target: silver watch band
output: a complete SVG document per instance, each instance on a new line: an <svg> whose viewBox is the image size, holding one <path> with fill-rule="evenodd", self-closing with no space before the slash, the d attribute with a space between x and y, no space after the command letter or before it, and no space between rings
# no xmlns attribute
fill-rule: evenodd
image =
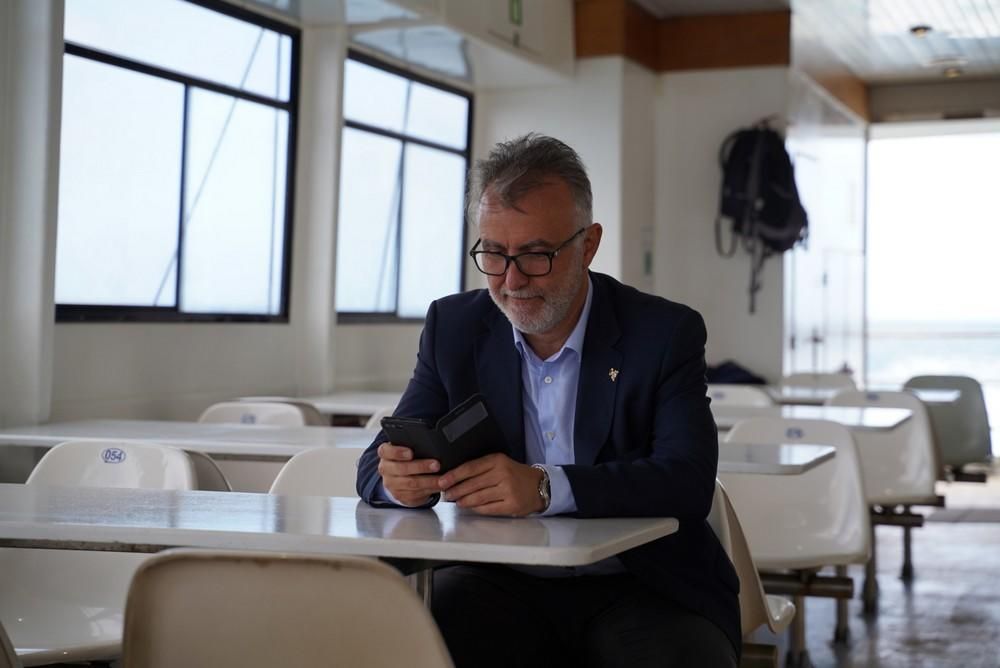
<svg viewBox="0 0 1000 668"><path fill-rule="evenodd" d="M551 504L551 483L549 474L546 468L540 464L533 464L532 468L538 469L542 472L542 476L538 486L538 494L543 500L544 506L541 512L544 512L548 510Z"/></svg>

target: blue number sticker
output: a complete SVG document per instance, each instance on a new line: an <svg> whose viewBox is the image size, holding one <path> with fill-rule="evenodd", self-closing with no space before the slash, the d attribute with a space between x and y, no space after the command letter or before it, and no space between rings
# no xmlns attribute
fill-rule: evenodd
<svg viewBox="0 0 1000 668"><path fill-rule="evenodd" d="M110 447L103 450L101 454L102 462L110 464L118 464L123 462L126 458L126 452L120 448Z"/></svg>

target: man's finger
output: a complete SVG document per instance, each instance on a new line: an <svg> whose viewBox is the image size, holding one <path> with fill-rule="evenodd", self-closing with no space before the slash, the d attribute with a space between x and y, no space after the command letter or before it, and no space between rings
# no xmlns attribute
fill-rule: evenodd
<svg viewBox="0 0 1000 668"><path fill-rule="evenodd" d="M423 475L412 475L410 476L393 476L383 477L383 484L395 497L400 498L397 493L431 495L439 492L437 476Z"/></svg>
<svg viewBox="0 0 1000 668"><path fill-rule="evenodd" d="M438 472L440 468L440 464L437 460L429 459L424 459L412 461L399 461L384 459L379 462L378 469L383 478L387 476L411 476L431 474Z"/></svg>
<svg viewBox="0 0 1000 668"><path fill-rule="evenodd" d="M379 445L377 452L380 459L396 461L408 461L413 459L413 452L409 447L400 446L387 442Z"/></svg>
<svg viewBox="0 0 1000 668"><path fill-rule="evenodd" d="M445 493L445 499L451 501L456 501L481 490L496 486L500 481L498 476L491 470L485 473L472 477L450 487L442 488Z"/></svg>
<svg viewBox="0 0 1000 668"><path fill-rule="evenodd" d="M503 493L499 486L491 486L466 495L460 498L456 502L461 508L475 508L498 502L504 499Z"/></svg>
<svg viewBox="0 0 1000 668"><path fill-rule="evenodd" d="M513 514L506 500L502 500L469 508L469 509L477 514L493 516L510 516Z"/></svg>
<svg viewBox="0 0 1000 668"><path fill-rule="evenodd" d="M441 489L446 489L451 487L458 483L486 472L492 469L496 464L497 455L486 455L486 456L469 461L453 469L441 478Z"/></svg>

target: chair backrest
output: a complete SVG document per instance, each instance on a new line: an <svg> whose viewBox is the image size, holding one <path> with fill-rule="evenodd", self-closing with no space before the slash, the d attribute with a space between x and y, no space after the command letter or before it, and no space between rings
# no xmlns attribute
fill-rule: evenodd
<svg viewBox="0 0 1000 668"><path fill-rule="evenodd" d="M850 431L842 425L830 421L761 417L740 421L728 434L726 441L749 443L804 443L834 446L836 452L833 459L798 475L775 475L724 473L719 475L735 507L739 509L741 523L757 566L763 569L795 569L866 562L870 552L870 527L869 514L856 447Z"/></svg>
<svg viewBox="0 0 1000 668"><path fill-rule="evenodd" d="M772 406L774 402L768 393L759 387L750 385L728 384L709 384L707 393L713 404L729 406Z"/></svg>
<svg viewBox="0 0 1000 668"><path fill-rule="evenodd" d="M394 407L385 407L372 414L365 425L365 429L372 430L381 430L381 421L383 417L392 416L395 409Z"/></svg>
<svg viewBox="0 0 1000 668"><path fill-rule="evenodd" d="M108 441L67 441L52 448L40 459L25 484L68 485L74 486L190 490L197 488L197 473L191 459L183 450L155 443L131 443Z"/></svg>
<svg viewBox="0 0 1000 668"><path fill-rule="evenodd" d="M299 408L302 412L307 426L331 426L331 419L319 411L314 404L293 397L279 396L254 396L240 397L237 401L252 403L281 403L293 405Z"/></svg>
<svg viewBox="0 0 1000 668"><path fill-rule="evenodd" d="M791 613L777 617L772 614L755 564L735 510L721 482L717 480L708 521L733 564L740 582L739 600L741 615L741 632L744 637L751 633L765 623L773 633L781 633L791 620L794 613L794 606L790 602L786 603Z"/></svg>
<svg viewBox="0 0 1000 668"><path fill-rule="evenodd" d="M226 477L214 460L202 451L185 450L195 469L196 477L196 489L207 491L232 491L231 485Z"/></svg>
<svg viewBox="0 0 1000 668"><path fill-rule="evenodd" d="M258 425L287 426L310 426L305 411L301 406L283 402L273 401L256 402L246 401L234 401L217 403L207 408L197 420L202 423L232 423Z"/></svg>
<svg viewBox="0 0 1000 668"><path fill-rule="evenodd" d="M371 559L314 555L287 555L250 551L168 550L151 557L137 570L129 590L124 624L123 665L132 667L161 668L180 666L212 666L216 668L335 665L364 667L405 666L416 668L444 668L452 665L446 647L428 611L399 574L390 567Z"/></svg>
<svg viewBox="0 0 1000 668"><path fill-rule="evenodd" d="M969 463L980 463L990 459L992 449L990 427L984 396L980 383L973 378L961 376L922 375L910 379L905 383L904 388L934 388L959 390L962 394L956 402L949 404L932 404L928 407L933 430L940 450L943 465L959 467Z"/></svg>
<svg viewBox="0 0 1000 668"><path fill-rule="evenodd" d="M2 624L0 624L0 668L21 668L21 664L17 657L14 648L9 639L4 629Z"/></svg>
<svg viewBox="0 0 1000 668"><path fill-rule="evenodd" d="M938 458L926 405L910 392L870 392L854 390L843 390L834 395L827 403L832 406L904 408L912 412L911 418L896 428L888 431L870 431L860 430L853 435L858 448L866 495L869 503L888 506L910 503L927 502L935 497L935 483L938 477Z"/></svg>
<svg viewBox="0 0 1000 668"><path fill-rule="evenodd" d="M820 388L837 389L856 389L856 383L850 375L845 373L810 373L794 373L784 376L781 381L781 386L794 387Z"/></svg>
<svg viewBox="0 0 1000 668"><path fill-rule="evenodd" d="M360 448L332 447L322 446L303 451L295 455L282 467L270 488L270 493L295 496L339 496L352 497L356 496L357 463L364 450Z"/></svg>

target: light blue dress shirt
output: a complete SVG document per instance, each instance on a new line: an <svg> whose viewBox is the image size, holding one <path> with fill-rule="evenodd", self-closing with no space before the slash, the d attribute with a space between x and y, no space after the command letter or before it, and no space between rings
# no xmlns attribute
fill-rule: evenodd
<svg viewBox="0 0 1000 668"><path fill-rule="evenodd" d="M541 464L549 474L551 487L551 499L549 507L543 514L552 515L574 512L577 508L574 496L562 466L575 464L574 437L577 391L584 340L592 302L593 287L588 276L587 296L579 320L561 349L544 361L533 351L522 333L514 326L513 333L514 341L522 360L522 393L524 432L527 464Z"/></svg>

